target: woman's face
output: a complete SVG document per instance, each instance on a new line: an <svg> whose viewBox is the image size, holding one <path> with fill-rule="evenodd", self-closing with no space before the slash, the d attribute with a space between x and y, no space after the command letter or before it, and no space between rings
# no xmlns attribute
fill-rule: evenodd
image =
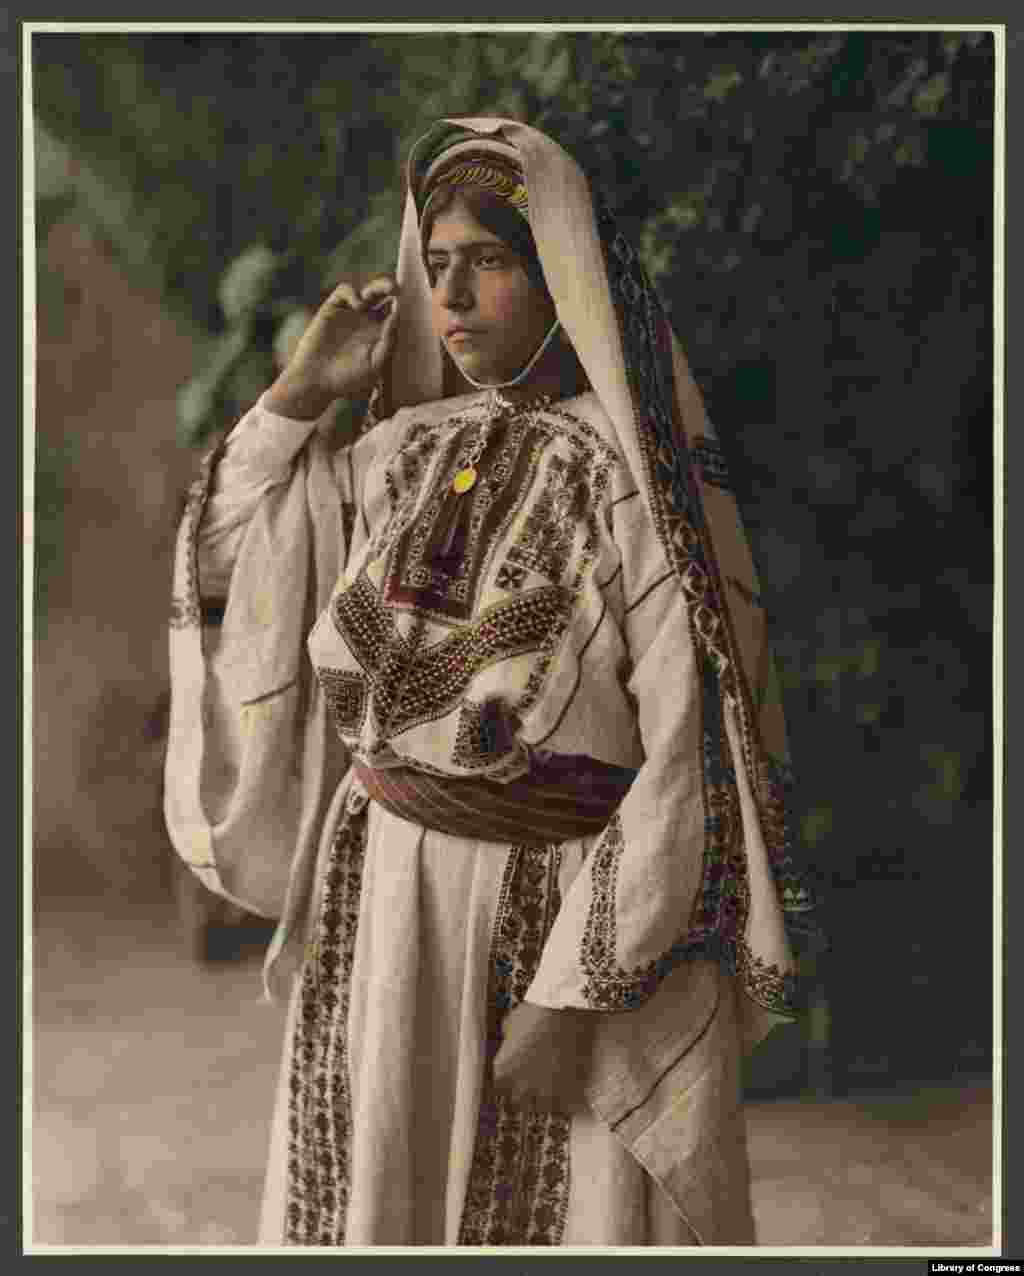
<svg viewBox="0 0 1024 1276"><path fill-rule="evenodd" d="M554 306L528 277L520 254L480 224L458 198L435 219L427 249L427 264L432 286L432 312L435 329L458 368L480 383L497 384L511 379L521 371L542 343L555 318Z"/></svg>

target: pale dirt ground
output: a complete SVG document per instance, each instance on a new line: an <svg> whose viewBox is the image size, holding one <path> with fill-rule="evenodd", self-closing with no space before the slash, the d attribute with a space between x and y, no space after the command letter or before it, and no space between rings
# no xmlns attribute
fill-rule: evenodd
<svg viewBox="0 0 1024 1276"><path fill-rule="evenodd" d="M36 924L32 1169L34 1181L33 1244L65 1246L245 1245L254 1243L271 1104L279 1059L283 1009L262 1002L258 957L204 968L194 964L167 922L49 914ZM955 1246L991 1243L991 1090L984 1082L928 1088L915 1095L865 1097L822 1102L795 1100L750 1103L748 1114L759 1243L769 1246L917 1246L940 1256Z"/></svg>

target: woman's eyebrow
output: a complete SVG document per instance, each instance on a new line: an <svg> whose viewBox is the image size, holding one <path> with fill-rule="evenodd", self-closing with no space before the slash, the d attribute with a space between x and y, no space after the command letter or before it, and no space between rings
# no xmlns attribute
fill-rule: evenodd
<svg viewBox="0 0 1024 1276"><path fill-rule="evenodd" d="M481 250L494 251L504 250L506 246L499 240L484 240L482 241L471 241L456 244L450 247L428 247L427 252L428 257L439 256L447 256L452 252L468 252Z"/></svg>

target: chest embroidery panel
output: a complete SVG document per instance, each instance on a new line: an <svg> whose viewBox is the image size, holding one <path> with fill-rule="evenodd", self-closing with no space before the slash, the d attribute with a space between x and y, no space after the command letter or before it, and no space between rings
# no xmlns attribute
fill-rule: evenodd
<svg viewBox="0 0 1024 1276"><path fill-rule="evenodd" d="M442 624L469 621L478 610L480 588L496 546L507 537L509 526L533 486L542 453L550 440L550 433L529 417L521 416L499 424L487 440L478 462L480 479L467 491L460 492L453 487L469 434L481 429L481 421L456 422L460 427L436 445L437 458L429 475L409 464L407 443L390 467L387 482L399 505L406 504L406 514L396 523L387 548L388 561L382 593L386 605L402 610L412 610ZM454 520L461 524L456 556L443 558L439 551ZM397 479L400 471L405 495L400 496ZM427 490L417 491L417 479Z"/></svg>
<svg viewBox="0 0 1024 1276"><path fill-rule="evenodd" d="M479 480L465 494L452 487L471 431L479 429L479 417L411 425L383 470L367 554L330 606L331 622L357 668L344 671L316 662L340 734L353 745L369 730L379 745L402 732L459 711L460 729L451 762L461 769L474 764L465 756L468 719L480 711L472 696L472 683L485 669L515 657L533 658L508 687L507 707L516 718L526 712L542 692L547 670L563 639L600 547L600 513L618 456L593 427L573 415L548 409L543 416L528 414L502 422L490 434L479 460ZM458 519L458 556L438 562L437 544Z"/></svg>

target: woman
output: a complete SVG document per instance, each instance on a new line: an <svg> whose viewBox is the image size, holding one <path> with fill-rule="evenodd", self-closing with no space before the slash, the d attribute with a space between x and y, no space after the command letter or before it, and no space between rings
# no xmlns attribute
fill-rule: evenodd
<svg viewBox="0 0 1024 1276"><path fill-rule="evenodd" d="M295 968L260 1238L270 1244L672 1245L754 1243L739 1078L742 1055L793 1010L793 962L783 922L811 905L789 855L785 818L785 742L753 567L697 388L640 264L570 158L544 134L510 120L456 120L439 123L413 148L396 280L337 290L322 307L280 378L211 458L182 527L172 637L173 716L168 771L167 819L178 849L210 886L282 920L268 958L268 979ZM364 396L375 383L376 427L331 457L316 424L336 399ZM223 625L203 627L204 609L223 614Z"/></svg>

